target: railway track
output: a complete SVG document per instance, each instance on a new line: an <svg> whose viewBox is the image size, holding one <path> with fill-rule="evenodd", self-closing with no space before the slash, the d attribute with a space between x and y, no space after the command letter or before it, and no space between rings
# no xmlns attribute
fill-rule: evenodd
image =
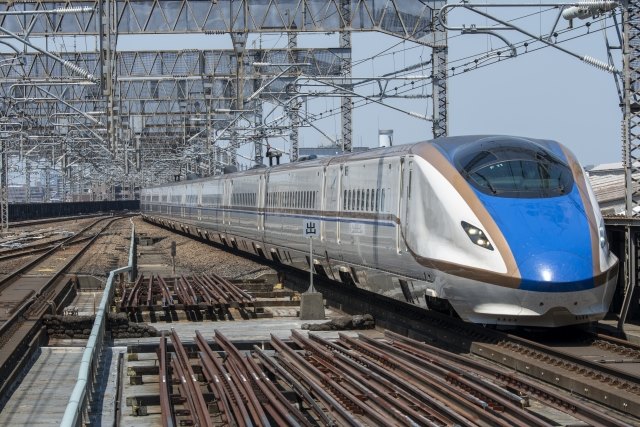
<svg viewBox="0 0 640 427"><path fill-rule="evenodd" d="M423 310L382 296L333 282L316 276L316 287L332 305L353 314L370 313L374 315L377 325L402 335L412 337L433 346L459 354L467 354L469 358L480 358L512 373L513 377L502 376L500 381L512 381L511 387L519 393L531 392L538 396L547 396L540 399L543 404L549 406L555 402L567 402L559 405L594 417L588 423L595 425L608 425L609 421L597 421L597 413L607 412L611 409L617 411L620 424L637 424L640 417L640 388L640 367L637 348L628 343L602 336L586 334L582 329L565 329L565 342L546 343L533 333L530 339L463 322L437 312ZM274 262L265 262L262 258L249 256L253 260L287 273L287 286L303 292L308 288L308 274ZM577 401L568 401L568 396L579 397Z"/></svg>
<svg viewBox="0 0 640 427"><path fill-rule="evenodd" d="M241 351L219 331L209 340L198 331L193 344L183 344L176 332L172 330L170 347L165 336L161 337L155 360L146 356L147 367L139 364L129 369L135 375L158 375L159 398L146 404L159 406L163 426L196 425L314 426L319 425L342 426L388 425L407 426L539 426L558 425L558 418L568 425L619 426L634 425L591 405L576 397L485 360L458 354L390 332L381 333L340 334L338 340L328 340L317 334L292 333L290 340L285 341L274 336L249 350ZM142 401L148 397L134 395L133 400Z"/></svg>
<svg viewBox="0 0 640 427"><path fill-rule="evenodd" d="M11 384L26 362L26 355L31 354L41 339L41 316L48 311L54 313L74 296L74 291L69 281L61 278L67 270L113 222L122 218L107 217L98 219L75 235L55 244L52 248L34 258L30 258L21 266L0 280L0 396L9 396L6 390Z"/></svg>
<svg viewBox="0 0 640 427"><path fill-rule="evenodd" d="M637 346L601 335L594 335L579 329L566 328L562 330L564 342L546 343L527 338L463 322L436 312L422 310L370 293L333 285L325 281L318 281L316 288L343 310L358 313L366 312L375 315L377 325L405 336L410 336L437 347L486 359L508 368L513 372L544 382L566 394L570 393L636 418L640 418L640 363ZM302 291L306 283L304 277L299 278L300 285L293 285ZM345 301L356 302L350 305Z"/></svg>

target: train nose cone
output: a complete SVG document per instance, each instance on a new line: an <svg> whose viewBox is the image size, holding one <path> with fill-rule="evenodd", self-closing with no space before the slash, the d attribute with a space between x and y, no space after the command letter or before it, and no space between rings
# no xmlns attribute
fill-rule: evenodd
<svg viewBox="0 0 640 427"><path fill-rule="evenodd" d="M583 256L563 251L546 251L548 252L530 254L526 259L519 263L520 272L522 278L521 289L526 290L548 292L566 292L582 290L593 287L593 268L590 257Z"/></svg>

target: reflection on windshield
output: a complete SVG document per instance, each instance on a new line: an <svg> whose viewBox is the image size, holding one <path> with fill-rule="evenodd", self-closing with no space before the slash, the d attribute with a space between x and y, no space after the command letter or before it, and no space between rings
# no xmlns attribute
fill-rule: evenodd
<svg viewBox="0 0 640 427"><path fill-rule="evenodd" d="M503 142L490 148L480 150L469 150L461 154L458 159L462 175L477 189L487 194L503 197L537 198L558 196L570 192L573 185L573 179L570 169L559 159L538 147L524 146L520 143L507 144Z"/></svg>

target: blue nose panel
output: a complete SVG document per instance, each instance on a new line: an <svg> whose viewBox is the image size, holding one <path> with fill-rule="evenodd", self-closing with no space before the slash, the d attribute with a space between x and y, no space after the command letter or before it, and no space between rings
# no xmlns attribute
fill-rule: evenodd
<svg viewBox="0 0 640 427"><path fill-rule="evenodd" d="M593 256L591 248L591 237L588 219L577 186L574 185L571 193L564 196L548 198L526 199L494 197L475 191L502 232L510 247L521 274L522 280L520 289L532 291L551 292L568 292L593 288Z"/></svg>

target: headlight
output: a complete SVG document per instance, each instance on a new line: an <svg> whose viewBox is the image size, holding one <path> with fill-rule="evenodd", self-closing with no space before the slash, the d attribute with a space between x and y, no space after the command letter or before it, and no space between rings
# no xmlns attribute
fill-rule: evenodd
<svg viewBox="0 0 640 427"><path fill-rule="evenodd" d="M606 232L603 218L600 218L599 229L599 237L600 247L604 249L607 243Z"/></svg>
<svg viewBox="0 0 640 427"><path fill-rule="evenodd" d="M463 228L472 242L477 245L489 250L493 250L494 249L485 234L482 230L462 220L461 224Z"/></svg>

